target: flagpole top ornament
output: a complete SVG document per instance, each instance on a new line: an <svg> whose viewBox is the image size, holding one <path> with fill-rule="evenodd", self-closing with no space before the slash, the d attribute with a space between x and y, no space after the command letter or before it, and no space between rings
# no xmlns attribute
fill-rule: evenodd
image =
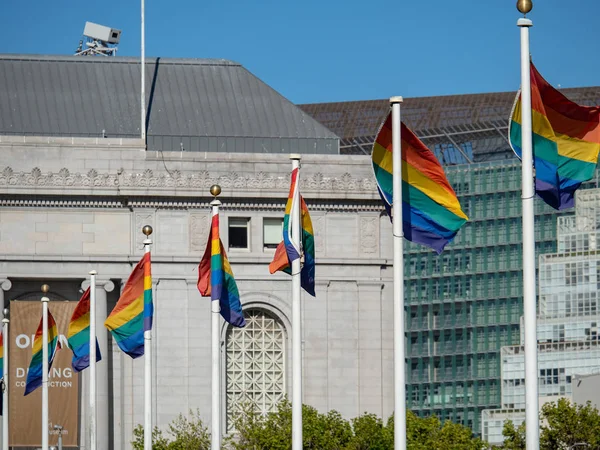
<svg viewBox="0 0 600 450"><path fill-rule="evenodd" d="M3 311L3 322L6 321L8 321L10 313L10 312L8 308L4 308Z"/></svg>
<svg viewBox="0 0 600 450"><path fill-rule="evenodd" d="M153 228L149 225L145 225L142 229L142 233L148 237L152 234L153 230Z"/></svg>
<svg viewBox="0 0 600 450"><path fill-rule="evenodd" d="M49 285L45 284L44 283L41 287L41 292L45 294L49 292Z"/></svg>
<svg viewBox="0 0 600 450"><path fill-rule="evenodd" d="M401 103L403 103L403 97L401 96L392 96L394 97L390 97L389 102L390 100L390 104Z"/></svg>
<svg viewBox="0 0 600 450"><path fill-rule="evenodd" d="M215 197L219 196L220 195L222 191L220 185L216 184L210 187L210 193Z"/></svg>
<svg viewBox="0 0 600 450"><path fill-rule="evenodd" d="M533 7L533 3L532 0L518 0L517 3L517 7L518 11L525 15L531 11Z"/></svg>

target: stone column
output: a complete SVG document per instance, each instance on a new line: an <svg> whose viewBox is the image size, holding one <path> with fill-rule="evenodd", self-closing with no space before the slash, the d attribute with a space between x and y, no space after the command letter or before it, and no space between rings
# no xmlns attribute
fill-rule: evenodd
<svg viewBox="0 0 600 450"><path fill-rule="evenodd" d="M109 357L108 344L108 332L104 324L108 314L107 309L107 293L113 291L115 286L113 282L109 280L96 279L96 335L102 358L96 367L96 381L97 401L96 405L97 415L97 450L108 450L109 446L109 402L108 361ZM89 385L85 383L87 391L82 391L82 405L88 405L89 401ZM89 280L85 280L82 284L82 289L89 287ZM82 414L84 421L87 416ZM82 406L82 413L86 410ZM82 443L85 442L82 435ZM87 435L85 439L90 439Z"/></svg>
<svg viewBox="0 0 600 450"><path fill-rule="evenodd" d="M9 291L12 287L12 284L10 280L0 278L0 325L4 315L4 308L9 306L7 303L5 307L5 291ZM8 337L4 337L4 349L8 350L10 343ZM3 436L3 429L2 424L0 419L0 442L2 442ZM0 378L2 375L0 373ZM8 386L5 387L8 389ZM0 395L2 395L1 391Z"/></svg>

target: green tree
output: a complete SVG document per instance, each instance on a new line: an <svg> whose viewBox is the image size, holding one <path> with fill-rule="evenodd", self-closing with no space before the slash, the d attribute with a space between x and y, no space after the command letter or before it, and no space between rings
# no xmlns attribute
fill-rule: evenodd
<svg viewBox="0 0 600 450"><path fill-rule="evenodd" d="M442 425L439 419L434 416L424 418L420 418L408 410L406 420L407 446L407 450L428 450L432 449L441 450L482 450L486 448L486 444L481 439L473 437L472 432L470 429L462 425L447 421ZM393 442L393 429L394 425L392 416L388 421L387 426Z"/></svg>
<svg viewBox="0 0 600 450"><path fill-rule="evenodd" d="M519 427L515 427L514 423L509 420L504 423L502 435L504 436L504 442L502 447L499 448L506 450L526 450L526 445L525 422L522 423Z"/></svg>
<svg viewBox="0 0 600 450"><path fill-rule="evenodd" d="M541 416L543 425L540 430L540 450L566 450L579 443L578 448L584 448L581 444L587 444L591 450L600 448L600 415L597 409L588 402L586 405L577 405L563 398L556 402L546 404L542 407Z"/></svg>
<svg viewBox="0 0 600 450"><path fill-rule="evenodd" d="M347 447L348 450L384 450L393 449L393 424L391 433L388 426L384 426L382 420L374 414L366 413L356 418L352 419L353 437Z"/></svg>
<svg viewBox="0 0 600 450"><path fill-rule="evenodd" d="M210 434L200 418L199 410L194 411L189 410L189 418L179 414L177 418L168 425L168 434L173 437L173 441L169 443L168 450L204 450L210 448Z"/></svg>
<svg viewBox="0 0 600 450"><path fill-rule="evenodd" d="M160 430L156 426L152 433L152 443L153 441L152 450L168 450L168 439L165 438ZM133 441L131 442L133 450L144 450L144 429L142 425L137 425L133 431Z"/></svg>
<svg viewBox="0 0 600 450"><path fill-rule="evenodd" d="M228 439L226 443L231 449L238 450L257 449L287 450L291 448L292 423L292 412L291 403L286 399L279 404L277 411L268 414L264 417L257 413L251 405L244 405L241 412L234 420L236 435ZM302 412L303 416L303 449L312 450L343 450L352 438L352 429L349 423L336 411L331 411L326 414L322 414L312 407L303 404Z"/></svg>
<svg viewBox="0 0 600 450"><path fill-rule="evenodd" d="M210 448L210 436L199 415L199 411L194 412L190 410L189 415L189 419L181 414L168 425L168 434L172 437L172 441L163 435L162 431L155 427L152 434L153 445L152 446L153 450L206 450ZM134 438L132 444L133 450L144 450L144 430L143 426L139 425L133 430Z"/></svg>

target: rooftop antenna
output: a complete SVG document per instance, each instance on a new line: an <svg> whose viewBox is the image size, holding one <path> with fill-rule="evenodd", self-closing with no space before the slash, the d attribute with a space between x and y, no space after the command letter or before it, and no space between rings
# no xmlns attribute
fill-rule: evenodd
<svg viewBox="0 0 600 450"><path fill-rule="evenodd" d="M81 40L74 56L112 56L116 55L117 49L117 45L120 40L121 30L115 29L90 22L86 22L83 34L86 39L85 49Z"/></svg>

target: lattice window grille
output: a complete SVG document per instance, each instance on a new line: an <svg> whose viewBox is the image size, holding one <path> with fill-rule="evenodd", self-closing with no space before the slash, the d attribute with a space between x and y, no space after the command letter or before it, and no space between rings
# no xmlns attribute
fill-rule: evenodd
<svg viewBox="0 0 600 450"><path fill-rule="evenodd" d="M234 419L241 410L244 404L253 404L256 411L262 414L275 411L278 403L285 397L285 353L286 340L285 331L282 324L266 312L259 310L251 310L246 312L246 325L243 329L231 327L227 330L226 345L226 407L227 428L228 432L234 431Z"/></svg>

